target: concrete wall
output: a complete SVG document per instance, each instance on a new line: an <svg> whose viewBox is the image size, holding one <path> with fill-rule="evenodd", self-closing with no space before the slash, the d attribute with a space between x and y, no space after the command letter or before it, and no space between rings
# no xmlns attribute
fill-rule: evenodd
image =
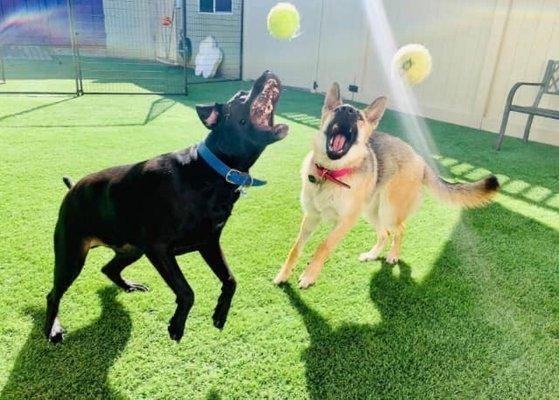
<svg viewBox="0 0 559 400"><path fill-rule="evenodd" d="M547 59L559 59L559 2L555 0L392 0L384 0L384 6L396 44L422 43L430 49L434 63L433 73L428 80L414 89L423 115L437 119L497 132L507 92L515 81L540 81ZM300 10L302 18L302 35L290 42L279 42L268 35L266 29L266 15L276 1L270 0L246 0L244 69L246 78L254 78L266 68L276 70L286 84L311 89L316 81L318 85L317 91L324 92L334 79L341 84L346 98L367 102L379 95L388 93L388 85L381 66L381 60L369 31L370 22L365 19L364 2L374 0L298 0L292 1ZM535 118L531 139L559 145L559 121ZM513 116L507 134L518 136L522 134L525 116ZM535 93L527 88L518 98L521 103L530 103ZM552 96L541 105L559 109L559 98ZM359 85L359 91L356 95L347 91L349 84Z"/></svg>

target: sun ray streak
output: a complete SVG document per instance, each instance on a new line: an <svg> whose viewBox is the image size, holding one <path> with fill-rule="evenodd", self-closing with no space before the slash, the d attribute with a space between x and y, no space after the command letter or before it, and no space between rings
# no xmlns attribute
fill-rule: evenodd
<svg viewBox="0 0 559 400"><path fill-rule="evenodd" d="M425 159L430 165L438 171L438 168L432 156L439 153L432 139L430 131L421 115L420 107L411 88L406 84L398 74L393 73L392 60L398 49L382 0L362 0L370 36L377 56L382 66L382 70L390 92L388 97L394 108L400 112L400 119L404 129L404 134L410 143Z"/></svg>

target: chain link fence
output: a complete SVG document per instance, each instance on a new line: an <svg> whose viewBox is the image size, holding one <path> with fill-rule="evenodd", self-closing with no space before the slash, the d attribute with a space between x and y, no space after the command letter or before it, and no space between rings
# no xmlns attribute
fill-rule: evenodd
<svg viewBox="0 0 559 400"><path fill-rule="evenodd" d="M242 48L243 0L0 0L0 93L73 93L80 95L85 93L138 94L187 94L189 84L242 79Z"/></svg>

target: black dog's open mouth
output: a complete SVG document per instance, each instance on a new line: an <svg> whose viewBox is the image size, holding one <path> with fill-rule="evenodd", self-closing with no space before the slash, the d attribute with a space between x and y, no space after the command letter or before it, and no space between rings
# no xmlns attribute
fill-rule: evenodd
<svg viewBox="0 0 559 400"><path fill-rule="evenodd" d="M274 124L274 114L276 105L280 98L281 86L280 82L274 77L270 77L264 82L262 91L260 93L253 102L251 106L250 115L251 121L256 129L263 131L271 132L279 136L284 136L287 134L288 128L286 124Z"/></svg>
<svg viewBox="0 0 559 400"><path fill-rule="evenodd" d="M330 133L327 137L326 148L328 157L334 160L338 159L342 157L348 152L352 145L355 140L355 135L351 132L345 132L345 130L339 129L335 124Z"/></svg>

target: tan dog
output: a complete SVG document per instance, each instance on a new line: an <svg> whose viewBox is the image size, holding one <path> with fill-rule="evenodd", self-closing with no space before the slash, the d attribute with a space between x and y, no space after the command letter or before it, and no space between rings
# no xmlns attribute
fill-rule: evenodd
<svg viewBox="0 0 559 400"><path fill-rule="evenodd" d="M298 237L274 282L278 284L287 281L307 240L320 222L334 222L334 227L326 239L317 249L308 267L299 279L299 286L304 289L315 283L327 258L337 244L357 222L362 214L375 228L377 233L377 241L370 251L359 255L359 261L374 260L380 255L391 233L394 239L386 261L392 264L398 262L404 231L404 222L420 205L422 186L426 185L436 197L453 204L469 207L481 206L489 202L499 187L496 177L492 176L477 182L465 184L453 184L442 180L412 148L400 139L384 134L373 134L385 110L386 98L380 97L362 111L341 102L339 86L335 83L327 94L322 112L321 128L314 140L313 151L305 158L302 168L303 185L301 199L304 215Z"/></svg>

